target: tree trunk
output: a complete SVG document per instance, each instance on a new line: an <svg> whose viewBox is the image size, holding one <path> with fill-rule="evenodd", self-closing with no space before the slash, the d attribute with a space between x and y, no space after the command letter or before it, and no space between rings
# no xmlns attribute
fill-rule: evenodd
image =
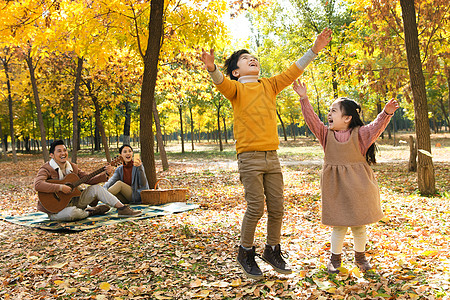
<svg viewBox="0 0 450 300"><path fill-rule="evenodd" d="M409 137L410 152L410 156L408 166L408 171L411 172L416 172L417 170L417 147L413 136L411 134Z"/></svg>
<svg viewBox="0 0 450 300"><path fill-rule="evenodd" d="M377 99L377 105L376 103L377 109L377 114L381 113L382 109L381 103L379 99ZM380 136L381 136L382 139L384 139L384 131L383 131Z"/></svg>
<svg viewBox="0 0 450 300"><path fill-rule="evenodd" d="M184 132L183 125L182 110L182 106L180 105L178 106L179 112L180 127L181 139L182 153L185 153L184 144Z"/></svg>
<svg viewBox="0 0 450 300"><path fill-rule="evenodd" d="M448 91L450 91L450 68L446 63L444 66L444 68L447 80ZM450 123L449 119L450 115L450 92L449 92L448 96L447 111L446 117L447 121L447 125L449 129L450 127ZM442 110L445 111L445 109Z"/></svg>
<svg viewBox="0 0 450 300"><path fill-rule="evenodd" d="M339 98L338 97L338 89L337 72L337 63L336 58L333 59L332 72L332 80L333 94L335 99Z"/></svg>
<svg viewBox="0 0 450 300"><path fill-rule="evenodd" d="M149 184L150 187L154 187L156 183L156 171L153 145L154 141L152 126L152 114L154 98L154 94L157 78L159 55L162 41L163 31L163 18L164 0L151 0L150 18L148 27L149 31L146 53L143 58L144 62L144 70L140 104L140 135L142 159Z"/></svg>
<svg viewBox="0 0 450 300"><path fill-rule="evenodd" d="M159 149L161 159L163 168L163 170L168 170L169 166L166 153L160 125L159 116L157 109L156 101L153 101L153 114L155 121L156 133Z"/></svg>
<svg viewBox="0 0 450 300"><path fill-rule="evenodd" d="M276 111L278 118L280 121L282 128L284 137L284 141L287 141L287 135L285 126L280 114L279 113L278 108Z"/></svg>
<svg viewBox="0 0 450 300"><path fill-rule="evenodd" d="M111 162L111 155L110 157L108 142L106 136L105 130L101 120L101 111L97 96L94 93L94 89L89 79L85 84L88 91L90 97L93 102L95 110L94 114L95 118L96 129L97 129L101 136L101 140L105 151L105 155L108 162Z"/></svg>
<svg viewBox="0 0 450 300"><path fill-rule="evenodd" d="M219 104L217 108L217 121L218 133L219 147L220 151L223 151L222 135L221 131L220 120L220 111L221 105Z"/></svg>
<svg viewBox="0 0 450 300"><path fill-rule="evenodd" d="M5 59L2 58L3 65L6 78L7 87L8 93L8 98L9 118L10 134L11 138L11 142L13 161L16 165L18 161L17 157L15 141L14 125L13 118L14 120L13 110L12 93L11 89L11 85L9 75L9 70L8 59L4 58Z"/></svg>
<svg viewBox="0 0 450 300"><path fill-rule="evenodd" d="M404 26L405 42L409 72L414 102L416 133L418 150L425 150L431 153L430 130L428 116L427 102L425 84L420 55L417 26L416 21L416 14L414 5L414 1L408 0L400 0L402 11L402 15ZM435 179L433 163L431 157L419 151L418 158L418 186L421 193L425 195L432 195L436 192L435 185Z"/></svg>
<svg viewBox="0 0 450 300"><path fill-rule="evenodd" d="M111 157L109 152L109 148L105 131L103 124L101 120L101 113L100 105L99 105L97 97L95 95L91 94L91 98L94 104L95 110L95 114L94 112L96 125L98 129L101 136L101 140L105 151L105 155L108 162L111 162Z"/></svg>
<svg viewBox="0 0 450 300"><path fill-rule="evenodd" d="M4 155L5 159L7 157L6 150L5 146L4 145L2 137L3 137L3 132L1 124L1 121L0 124L0 143L2 146L2 152L0 152L0 160Z"/></svg>
<svg viewBox="0 0 450 300"><path fill-rule="evenodd" d="M442 112L445 118L447 123L447 127L449 127L450 126L450 122L449 115L446 110L444 102L442 98L439 98L439 101ZM449 89L450 91L450 87L449 85Z"/></svg>
<svg viewBox="0 0 450 300"><path fill-rule="evenodd" d="M27 63L29 70L30 74L30 78L32 86L35 103L37 114L40 131L41 139L41 145L43 154L43 158L45 162L49 161L49 153L47 148L46 133L43 118L41 106L39 97L38 92L36 79L35 74L35 68L33 65L32 57L28 54L25 59Z"/></svg>
<svg viewBox="0 0 450 300"><path fill-rule="evenodd" d="M193 118L192 107L190 104L189 108L190 116L191 123L190 121L191 138L191 148L192 150L190 151L194 151L194 125Z"/></svg>
<svg viewBox="0 0 450 300"><path fill-rule="evenodd" d="M71 161L76 164L77 162L77 155L79 143L79 135L78 108L78 101L80 86L82 72L83 64L83 58L79 57L77 59L76 79L75 84L73 106L73 140L72 138L73 145Z"/></svg>
<svg viewBox="0 0 450 300"><path fill-rule="evenodd" d="M227 130L226 123L226 118L224 117L222 117L223 125L224 129L223 129L225 140L225 144L228 144Z"/></svg>
<svg viewBox="0 0 450 300"><path fill-rule="evenodd" d="M125 111L125 117L123 135L124 135L123 144L131 145L130 142L130 135L131 119L131 115L130 102L126 100L124 101Z"/></svg>

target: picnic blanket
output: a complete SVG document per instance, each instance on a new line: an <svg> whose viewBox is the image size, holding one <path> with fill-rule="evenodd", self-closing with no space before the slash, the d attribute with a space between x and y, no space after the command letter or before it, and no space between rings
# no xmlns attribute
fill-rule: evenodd
<svg viewBox="0 0 450 300"><path fill-rule="evenodd" d="M25 215L13 216L4 215L0 211L0 219L9 222L16 224L45 230L58 231L79 231L86 230L127 221L143 219L177 213L183 212L195 209L199 207L198 205L190 203L178 202L174 202L165 204L153 206L143 205L130 205L131 208L144 212L141 216L129 218L119 218L117 215L117 210L113 208L105 215L97 216L92 216L82 220L69 222L51 221L46 213L40 212L30 213Z"/></svg>

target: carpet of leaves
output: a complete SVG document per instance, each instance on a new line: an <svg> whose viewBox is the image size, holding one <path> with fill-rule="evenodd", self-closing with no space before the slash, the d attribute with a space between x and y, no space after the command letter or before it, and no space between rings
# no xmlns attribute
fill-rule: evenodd
<svg viewBox="0 0 450 300"><path fill-rule="evenodd" d="M76 233L57 233L28 228L0 221L0 299L208 299L450 299L450 207L449 202L450 180L450 162L446 160L435 162L436 187L439 193L434 197L421 197L417 191L416 174L406 172L406 162L401 160L375 165L374 170L379 182L385 219L368 227L368 255L376 270L362 274L354 267L351 234L346 237L344 248L344 261L341 275L327 275L325 267L329 254L330 228L320 224L320 199L319 180L320 164L290 164L283 167L285 183L285 215L283 228L282 247L289 255L289 261L294 271L292 275L279 275L257 257L258 262L265 275L265 280L256 281L245 278L235 262L241 220L246 208L235 160L209 159L171 161L170 171L158 170L158 177L169 178L175 186L188 187L190 191L190 202L200 204L200 209L176 215L127 222ZM35 211L36 197L32 183L37 170L42 163L42 157L21 155L16 166L10 161L0 161L0 211L14 216ZM265 242L266 215L257 228L255 244L260 254ZM94 170L102 163L100 158L79 157L79 164L85 171ZM448 148L443 148L441 157L449 157Z"/></svg>

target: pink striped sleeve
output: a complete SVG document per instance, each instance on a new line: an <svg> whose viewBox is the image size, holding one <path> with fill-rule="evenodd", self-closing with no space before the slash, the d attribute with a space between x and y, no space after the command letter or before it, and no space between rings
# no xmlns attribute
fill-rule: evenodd
<svg viewBox="0 0 450 300"><path fill-rule="evenodd" d="M359 131L359 137L361 152L364 156L368 149L376 140L380 136L387 126L393 115L388 115L384 110L378 114L377 118L369 124L361 127Z"/></svg>
<svg viewBox="0 0 450 300"><path fill-rule="evenodd" d="M300 98L301 107L304 118L308 126L313 133L317 138L324 149L325 147L328 128L319 118L315 112L307 97L303 97L305 98Z"/></svg>

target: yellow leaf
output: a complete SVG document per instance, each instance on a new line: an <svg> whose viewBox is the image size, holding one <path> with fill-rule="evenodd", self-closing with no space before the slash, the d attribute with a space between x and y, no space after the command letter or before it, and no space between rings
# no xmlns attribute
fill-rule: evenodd
<svg viewBox="0 0 450 300"><path fill-rule="evenodd" d="M358 267L353 268L351 271L350 269L350 274L352 274L356 277L359 278L363 277L362 276Z"/></svg>
<svg viewBox="0 0 450 300"><path fill-rule="evenodd" d="M169 297L162 295L166 292L162 291L157 291L159 292L155 292L153 295L154 298L159 300L163 300L172 299L172 297Z"/></svg>
<svg viewBox="0 0 450 300"><path fill-rule="evenodd" d="M408 295L410 298L410 299L414 300L419 299L419 295L412 293L408 293Z"/></svg>
<svg viewBox="0 0 450 300"><path fill-rule="evenodd" d="M342 275L347 275L349 272L349 270L344 267L340 266L342 267L339 267L338 270L340 271L340 275L342 272Z"/></svg>
<svg viewBox="0 0 450 300"><path fill-rule="evenodd" d="M100 283L99 287L101 290L108 291L111 287L109 283L107 282L104 282Z"/></svg>
<svg viewBox="0 0 450 300"><path fill-rule="evenodd" d="M212 290L203 290L193 295L194 298L204 298L208 297L208 296L211 291Z"/></svg>
<svg viewBox="0 0 450 300"><path fill-rule="evenodd" d="M434 256L438 254L438 251L434 250L426 250L428 251L424 251L421 255L422 256Z"/></svg>
<svg viewBox="0 0 450 300"><path fill-rule="evenodd" d="M276 282L272 281L268 281L265 283L265 287L266 286L270 289L274 284Z"/></svg>
<svg viewBox="0 0 450 300"><path fill-rule="evenodd" d="M196 288L201 286L202 285L202 281L199 279L194 280L196 281L191 281L189 286L192 288Z"/></svg>
<svg viewBox="0 0 450 300"><path fill-rule="evenodd" d="M69 263L65 262L63 263L56 264L48 267L52 268L57 268L59 269L64 267Z"/></svg>
<svg viewBox="0 0 450 300"><path fill-rule="evenodd" d="M68 288L67 290L66 288L66 293L75 293L77 290L77 288Z"/></svg>
<svg viewBox="0 0 450 300"><path fill-rule="evenodd" d="M241 283L242 283L240 278L232 280L231 285L233 287L237 287L241 285Z"/></svg>
<svg viewBox="0 0 450 300"><path fill-rule="evenodd" d="M64 281L62 280L56 280L55 279L54 284L59 285L64 284Z"/></svg>

